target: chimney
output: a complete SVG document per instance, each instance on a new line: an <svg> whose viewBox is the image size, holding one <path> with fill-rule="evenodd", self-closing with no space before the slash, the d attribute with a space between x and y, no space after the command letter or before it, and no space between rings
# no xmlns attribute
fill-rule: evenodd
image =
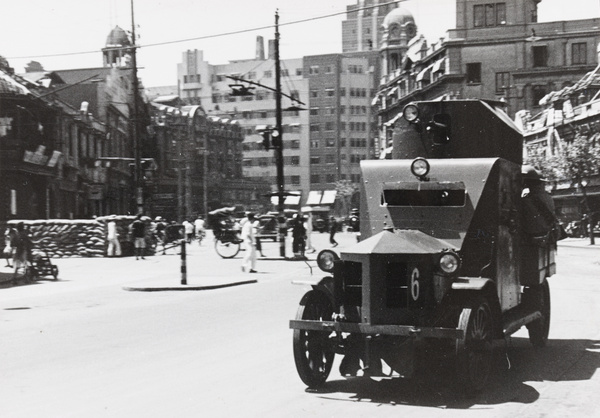
<svg viewBox="0 0 600 418"><path fill-rule="evenodd" d="M258 60L265 60L264 41L264 40L262 36L257 36L256 39L256 54L255 59Z"/></svg>
<svg viewBox="0 0 600 418"><path fill-rule="evenodd" d="M269 41L268 39L268 58L271 59L275 59L275 41L274 39L270 39Z"/></svg>

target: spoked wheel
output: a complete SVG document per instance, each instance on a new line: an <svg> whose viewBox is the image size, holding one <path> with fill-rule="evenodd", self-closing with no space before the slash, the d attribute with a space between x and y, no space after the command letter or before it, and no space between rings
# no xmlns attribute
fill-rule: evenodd
<svg viewBox="0 0 600 418"><path fill-rule="evenodd" d="M239 253L240 249L240 242L224 242L217 239L215 242L215 249L218 254L223 258L233 258Z"/></svg>
<svg viewBox="0 0 600 418"><path fill-rule="evenodd" d="M525 295L528 301L532 303L535 309L540 311L543 317L527 325L530 341L534 347L542 347L546 345L549 333L550 319L550 293L549 284L545 278L542 284L530 287L525 289Z"/></svg>
<svg viewBox="0 0 600 418"><path fill-rule="evenodd" d="M325 382L331 371L335 354L329 338L330 332L301 330L295 329L293 335L293 349L296 368L301 379L308 387L319 387ZM296 319L309 320L331 320L333 309L331 303L325 295L313 290L307 293L303 298L297 312Z"/></svg>
<svg viewBox="0 0 600 418"><path fill-rule="evenodd" d="M460 383L465 393L472 394L481 391L484 387L492 370L493 360L493 350L494 320L489 303L484 297L479 297L462 310L459 319L458 328L465 331L464 338L456 341L457 375Z"/></svg>

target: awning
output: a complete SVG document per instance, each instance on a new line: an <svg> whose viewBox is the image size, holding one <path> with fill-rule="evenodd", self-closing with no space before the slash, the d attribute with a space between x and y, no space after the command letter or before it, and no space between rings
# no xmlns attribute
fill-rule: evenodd
<svg viewBox="0 0 600 418"><path fill-rule="evenodd" d="M307 200L306 204L309 205L317 205L320 203L322 196L322 192L320 191L310 191Z"/></svg>
<svg viewBox="0 0 600 418"><path fill-rule="evenodd" d="M432 67L432 73L434 73L445 70L445 63L446 59L444 58L442 58L435 62Z"/></svg>
<svg viewBox="0 0 600 418"><path fill-rule="evenodd" d="M387 127L390 127L395 124L396 121L402 116L402 112L399 112L398 114L388 121L383 124Z"/></svg>
<svg viewBox="0 0 600 418"><path fill-rule="evenodd" d="M387 94L387 96L391 96L391 95L395 94L398 89L397 85L396 87L393 87Z"/></svg>
<svg viewBox="0 0 600 418"><path fill-rule="evenodd" d="M330 205L334 203L337 194L337 190L327 190L323 191L310 191L307 200L306 205Z"/></svg>
<svg viewBox="0 0 600 418"><path fill-rule="evenodd" d="M332 204L336 201L335 200L337 192L336 190L327 190L323 192L323 196L320 203L321 205Z"/></svg>
<svg viewBox="0 0 600 418"><path fill-rule="evenodd" d="M376 106L378 104L380 97L379 95L376 95L373 99L371 103L371 106Z"/></svg>
<svg viewBox="0 0 600 418"><path fill-rule="evenodd" d="M431 70L431 66L429 66L421 71L417 76L416 79L417 82L427 80L425 81L430 81Z"/></svg>
<svg viewBox="0 0 600 418"><path fill-rule="evenodd" d="M301 193L300 191L296 191L292 192L289 192L285 197L284 201L284 205L288 205L292 206L301 204L300 203ZM279 197L276 195L272 196L271 197L271 202L273 205L277 205L279 201Z"/></svg>

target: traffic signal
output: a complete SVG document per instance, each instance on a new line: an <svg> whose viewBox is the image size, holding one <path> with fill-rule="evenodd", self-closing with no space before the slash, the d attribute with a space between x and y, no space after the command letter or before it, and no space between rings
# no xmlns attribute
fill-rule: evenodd
<svg viewBox="0 0 600 418"><path fill-rule="evenodd" d="M262 144L265 149L265 150L269 150L271 146L271 132L269 131L263 131L262 134L263 137Z"/></svg>
<svg viewBox="0 0 600 418"><path fill-rule="evenodd" d="M281 146L281 138L280 134L278 130L274 129L271 133L272 140L272 144L273 148L280 148Z"/></svg>

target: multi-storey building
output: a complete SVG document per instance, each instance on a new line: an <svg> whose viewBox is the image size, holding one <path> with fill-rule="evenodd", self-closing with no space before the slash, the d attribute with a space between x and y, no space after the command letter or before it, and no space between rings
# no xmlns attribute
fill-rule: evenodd
<svg viewBox="0 0 600 418"><path fill-rule="evenodd" d="M392 10L383 21L383 34L380 45L383 73L380 84L378 97L381 137L391 141L394 120L405 105L414 100L437 100L445 98L478 98L505 101L511 117L516 111L527 109L533 114L543 109L538 102L549 92L574 83L595 66L595 53L600 34L600 18L558 22L538 22L537 7L541 0L524 1L518 0L495 1L471 0L456 0L456 28L448 30L448 38L428 44L424 37L416 35L416 23L409 10L403 7Z"/></svg>
<svg viewBox="0 0 600 418"><path fill-rule="evenodd" d="M375 81L378 77L377 51L366 51L346 54L331 54L284 60L280 62L282 94L284 181L286 191L298 194L286 198L286 205L297 208L305 204L333 203L330 199L334 194L338 180L359 181L359 160L375 156L374 138L376 132L372 124L371 99L375 92ZM272 48L265 59L261 39L258 37L256 59L232 61L228 64L212 66L202 61L202 54L198 51L186 51L178 67L180 96L187 103L201 103L207 110L208 114L237 119L245 131L243 178L268 181L276 192L276 167L273 152L263 149L260 129L266 126L275 127L275 62ZM248 84L252 95L237 96L232 89L232 85L243 84L226 76L239 77L261 85ZM304 110L289 107L298 103L287 96L306 104Z"/></svg>
<svg viewBox="0 0 600 418"><path fill-rule="evenodd" d="M64 208L57 212L58 217L68 217L83 218L111 214L136 213L136 206L131 161L134 157L134 122L139 124L137 131L142 144L145 128L146 115L140 93L134 91L131 62L131 43L125 31L117 26L107 35L106 46L102 49L103 67L49 71L29 71L21 76L35 85L42 85L49 89L44 95L66 103L75 110L78 122L94 121L98 127L94 130L80 129L65 127L65 133L58 139L63 146L61 164L62 175L57 187L66 195L72 197L65 200ZM138 101L138 114L134 115L134 100Z"/></svg>
<svg viewBox="0 0 600 418"><path fill-rule="evenodd" d="M152 155L157 163L156 168L151 174L154 187L151 191L150 208L153 214L162 216L170 220L182 221L224 206L236 206L243 205L245 209L261 211L268 207L268 198L269 186L265 183L244 179L242 175L242 143L244 138L243 129L236 120L224 119L207 115L200 105L174 106L153 103L152 132L150 139L154 149Z"/></svg>
<svg viewBox="0 0 600 418"><path fill-rule="evenodd" d="M346 18L342 23L342 51L346 53L350 52L378 50L383 34L382 24L384 19L393 9L398 7L398 3L392 3L386 0L357 0L356 4L347 6Z"/></svg>

